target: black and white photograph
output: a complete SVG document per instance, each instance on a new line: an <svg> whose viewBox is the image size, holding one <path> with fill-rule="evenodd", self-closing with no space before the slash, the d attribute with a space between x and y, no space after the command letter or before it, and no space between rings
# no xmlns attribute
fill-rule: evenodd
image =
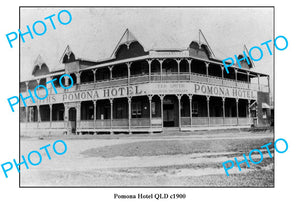
<svg viewBox="0 0 300 213"><path fill-rule="evenodd" d="M104 1L58 1L17 0L5 2L0 8L0 51L2 74L0 85L0 140L0 188L1 212L47 213L76 212L98 213L103 212L157 213L166 212L222 212L226 213L279 212L299 212L298 198L299 184L298 158L300 147L298 131L299 81L300 73L295 65L300 47L297 21L300 17L297 2L261 0L242 2L237 0L200 2L191 0L181 1L122 1L118 0Z"/></svg>
<svg viewBox="0 0 300 213"><path fill-rule="evenodd" d="M34 24L27 35L20 35L25 42L20 42L20 145L20 153L27 160L28 168L21 164L20 187L267 187L274 188L274 145L263 146L274 140L274 50L274 7L223 8L219 7L93 7L50 8L20 7L20 24L43 20Z"/></svg>

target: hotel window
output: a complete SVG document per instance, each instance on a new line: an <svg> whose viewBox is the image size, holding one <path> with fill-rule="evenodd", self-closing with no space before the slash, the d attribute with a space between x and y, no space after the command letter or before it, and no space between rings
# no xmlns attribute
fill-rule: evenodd
<svg viewBox="0 0 300 213"><path fill-rule="evenodd" d="M117 100L114 106L116 110L115 112L114 110L115 118L118 119L122 119L127 118L127 110L126 103L124 102L117 102Z"/></svg>
<svg viewBox="0 0 300 213"><path fill-rule="evenodd" d="M142 106L141 102L133 102L132 105L132 118L141 118L142 112Z"/></svg>
<svg viewBox="0 0 300 213"><path fill-rule="evenodd" d="M88 120L93 120L94 118L94 107L93 106L89 106L88 109Z"/></svg>
<svg viewBox="0 0 300 213"><path fill-rule="evenodd" d="M151 105L152 115L156 115L156 107L155 102L151 102Z"/></svg>
<svg viewBox="0 0 300 213"><path fill-rule="evenodd" d="M117 113L116 111L117 115L116 113L116 118L120 119L125 117L124 116L123 110L124 111L122 106L120 105L118 105L117 108Z"/></svg>
<svg viewBox="0 0 300 213"><path fill-rule="evenodd" d="M192 115L196 115L197 117L198 113L198 102L192 102Z"/></svg>
<svg viewBox="0 0 300 213"><path fill-rule="evenodd" d="M266 119L267 117L267 110L265 109L262 110L263 114L262 115L263 119Z"/></svg>
<svg viewBox="0 0 300 213"><path fill-rule="evenodd" d="M189 117L190 113L189 115L189 105L188 105L182 101L180 104L181 106L180 105L181 115L183 117Z"/></svg>

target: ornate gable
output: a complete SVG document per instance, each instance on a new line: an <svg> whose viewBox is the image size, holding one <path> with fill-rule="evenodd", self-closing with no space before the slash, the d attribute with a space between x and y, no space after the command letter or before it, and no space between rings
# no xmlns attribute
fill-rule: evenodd
<svg viewBox="0 0 300 213"><path fill-rule="evenodd" d="M42 58L41 55L38 55L37 59L35 60L33 69L32 74L32 75L36 77L36 76L40 76L49 74L49 71L48 67Z"/></svg>
<svg viewBox="0 0 300 213"><path fill-rule="evenodd" d="M127 28L119 41L116 46L112 54L111 53L111 58L120 59L135 57L139 56L146 55L149 53L145 52L143 45L139 42L133 34Z"/></svg>

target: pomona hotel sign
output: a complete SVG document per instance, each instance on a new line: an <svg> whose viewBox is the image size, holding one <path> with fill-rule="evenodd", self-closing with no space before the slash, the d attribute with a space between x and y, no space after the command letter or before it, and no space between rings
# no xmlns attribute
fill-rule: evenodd
<svg viewBox="0 0 300 213"><path fill-rule="evenodd" d="M211 85L192 83L193 84L187 83L150 83L152 84L129 86L116 87L110 88L106 88L94 90L74 92L66 92L63 94L53 94L43 100L36 100L41 104L45 104L65 102L82 101L93 100L97 99L118 98L131 96L152 95L169 93L170 94L181 94L179 95L190 94L210 96L227 97L234 98L253 99L257 99L257 92L246 89L240 89L228 87L215 86ZM29 98L27 105L32 105L34 104Z"/></svg>

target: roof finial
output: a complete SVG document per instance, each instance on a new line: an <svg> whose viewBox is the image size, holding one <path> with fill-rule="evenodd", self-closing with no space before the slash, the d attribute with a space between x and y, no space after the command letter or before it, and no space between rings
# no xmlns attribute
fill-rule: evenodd
<svg viewBox="0 0 300 213"><path fill-rule="evenodd" d="M248 49L244 43L244 52L246 49L246 51L249 57L249 51L248 50ZM251 63L254 68L255 66L255 65L252 59L251 58L251 57L248 58L250 59L250 63Z"/></svg>
<svg viewBox="0 0 300 213"><path fill-rule="evenodd" d="M68 58L68 60L69 60L72 53L74 54L71 49L69 45L67 45L66 50L65 48L64 52L61 57L60 62L63 63L64 57L66 54Z"/></svg>
<svg viewBox="0 0 300 213"><path fill-rule="evenodd" d="M65 51L65 53L68 57L68 61L70 58L70 56L72 52L70 47L68 44Z"/></svg>
<svg viewBox="0 0 300 213"><path fill-rule="evenodd" d="M207 46L209 50L215 58L215 55L210 46L201 30L200 28L199 30L199 43L200 47L201 45L202 44L208 45ZM202 41L203 39L203 43L201 43L201 37L203 38Z"/></svg>

